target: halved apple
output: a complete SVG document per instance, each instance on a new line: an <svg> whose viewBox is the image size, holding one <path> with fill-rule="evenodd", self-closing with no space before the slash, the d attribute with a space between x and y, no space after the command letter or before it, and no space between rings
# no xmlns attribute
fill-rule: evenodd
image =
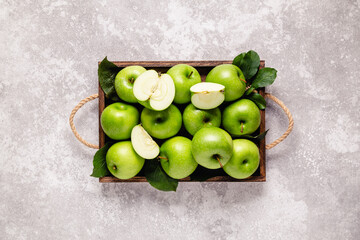
<svg viewBox="0 0 360 240"><path fill-rule="evenodd" d="M147 132L140 124L135 126L132 130L131 135L131 142L134 149L137 154L142 157L146 159L153 159L159 155L160 149L158 145Z"/></svg>
<svg viewBox="0 0 360 240"><path fill-rule="evenodd" d="M173 80L170 75L166 74L161 74L153 70L148 70L140 75L136 80L134 84L133 91L134 95L139 102L141 104L147 108L157 111L161 111L169 107L174 99L175 95L175 86Z"/></svg>
<svg viewBox="0 0 360 240"><path fill-rule="evenodd" d="M194 85L190 88L191 94L191 101L194 106L200 109L212 109L218 107L225 99L225 86L224 86L220 84L209 82L203 82Z"/></svg>

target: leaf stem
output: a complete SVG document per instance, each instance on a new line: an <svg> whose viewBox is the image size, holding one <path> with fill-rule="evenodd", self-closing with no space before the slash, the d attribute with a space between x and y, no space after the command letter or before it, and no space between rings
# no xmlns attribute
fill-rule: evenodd
<svg viewBox="0 0 360 240"><path fill-rule="evenodd" d="M221 168L223 168L223 166L218 156L216 156L216 158L219 163Z"/></svg>
<svg viewBox="0 0 360 240"><path fill-rule="evenodd" d="M248 90L246 91L245 95L248 95L252 93L255 89L254 87L250 86Z"/></svg>

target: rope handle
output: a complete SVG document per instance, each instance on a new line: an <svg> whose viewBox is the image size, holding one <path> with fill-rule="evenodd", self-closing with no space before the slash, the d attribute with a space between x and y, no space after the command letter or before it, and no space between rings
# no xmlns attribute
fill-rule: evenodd
<svg viewBox="0 0 360 240"><path fill-rule="evenodd" d="M99 96L98 94L94 94L81 100L75 107L72 111L70 115L69 121L71 129L77 139L82 143L90 148L99 149L99 146L94 144L92 144L83 139L77 131L74 124L73 120L75 115L80 108L86 103L93 100L98 98Z"/></svg>
<svg viewBox="0 0 360 240"><path fill-rule="evenodd" d="M291 113L284 103L280 100L271 94L269 93L265 93L265 98L268 98L272 100L278 105L282 108L288 118L289 123L288 126L287 130L283 133L284 134L271 143L266 145L265 147L266 149L270 149L274 147L285 139L291 132L293 128L294 123L293 118Z"/></svg>
<svg viewBox="0 0 360 240"><path fill-rule="evenodd" d="M269 93L265 93L265 98L268 98L272 100L281 107L287 116L289 121L288 127L284 134L280 137L271 143L266 145L265 147L266 149L270 149L274 147L285 139L291 132L293 128L294 123L292 115L288 108L287 108L283 102L274 96ZM75 107L72 111L70 115L69 121L71 129L77 139L82 143L90 148L99 149L99 145L92 144L83 139L77 131L73 122L74 117L78 110L86 103L93 100L98 98L99 96L98 94L94 94L81 100Z"/></svg>

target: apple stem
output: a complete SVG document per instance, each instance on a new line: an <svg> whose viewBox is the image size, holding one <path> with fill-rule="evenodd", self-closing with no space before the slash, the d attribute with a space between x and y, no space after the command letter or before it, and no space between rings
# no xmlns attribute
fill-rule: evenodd
<svg viewBox="0 0 360 240"><path fill-rule="evenodd" d="M161 77L161 72L158 72L158 76Z"/></svg>
<svg viewBox="0 0 360 240"><path fill-rule="evenodd" d="M116 170L117 169L116 166L113 166L113 170Z"/></svg>
<svg viewBox="0 0 360 240"><path fill-rule="evenodd" d="M241 133L243 133L243 122L241 122Z"/></svg>
<svg viewBox="0 0 360 240"><path fill-rule="evenodd" d="M221 168L223 168L223 166L218 156L216 156L216 158L219 163Z"/></svg>
<svg viewBox="0 0 360 240"><path fill-rule="evenodd" d="M134 78L131 78L130 83L134 83Z"/></svg>
<svg viewBox="0 0 360 240"><path fill-rule="evenodd" d="M239 79L245 83L247 83L245 79L241 79L241 78Z"/></svg>
<svg viewBox="0 0 360 240"><path fill-rule="evenodd" d="M187 78L190 78L193 73L193 71L191 71L191 72L188 76Z"/></svg>
<svg viewBox="0 0 360 240"><path fill-rule="evenodd" d="M168 158L160 156L158 156L158 159L163 159L168 160Z"/></svg>

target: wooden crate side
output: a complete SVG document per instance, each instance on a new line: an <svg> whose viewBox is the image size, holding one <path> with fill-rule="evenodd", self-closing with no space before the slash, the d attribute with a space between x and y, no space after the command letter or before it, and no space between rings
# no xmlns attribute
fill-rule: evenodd
<svg viewBox="0 0 360 240"><path fill-rule="evenodd" d="M204 182L263 182L267 180L262 176L252 176L248 178L244 179L235 179L229 176L218 176L205 180ZM105 177L101 177L99 181L103 183L118 182L147 182L146 178L142 176L136 176L130 179L124 179L126 180L116 178L112 176L109 176ZM191 181L189 176L188 178L180 179L179 182L197 182L195 181Z"/></svg>
<svg viewBox="0 0 360 240"><path fill-rule="evenodd" d="M260 160L259 168L260 172L260 176L262 176L265 182L266 180L266 151L265 147L266 143L266 137L262 140L261 140L259 144ZM266 128L265 123L265 119L266 113L265 115L265 110L260 110L261 118L260 129L260 133L264 132ZM264 98L265 92L265 88L261 88L259 91L259 95L260 93ZM261 69L265 67L265 62L263 61L261 61L260 66L259 68Z"/></svg>
<svg viewBox="0 0 360 240"><path fill-rule="evenodd" d="M98 90L99 98L99 114L98 118L99 122L99 147L102 148L105 144L105 134L101 126L101 122L100 120L101 114L103 111L105 107L105 96L104 92L101 87L99 82Z"/></svg>
<svg viewBox="0 0 360 240"><path fill-rule="evenodd" d="M225 61L216 60L212 61L115 61L113 62L116 66L121 67L125 67L133 65L140 65L144 67L160 67L169 68L175 65L180 64L186 64L190 65L194 67L214 67L221 64L230 64L233 62L231 61Z"/></svg>

